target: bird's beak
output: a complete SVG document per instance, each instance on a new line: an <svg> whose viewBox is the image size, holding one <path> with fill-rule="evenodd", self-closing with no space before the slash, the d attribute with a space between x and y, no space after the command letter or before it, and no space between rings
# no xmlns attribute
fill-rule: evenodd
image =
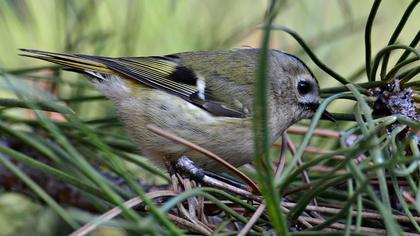
<svg viewBox="0 0 420 236"><path fill-rule="evenodd" d="M336 118L329 112L326 110L325 109L321 117L322 118L329 120L333 122L336 122Z"/></svg>
<svg viewBox="0 0 420 236"><path fill-rule="evenodd" d="M329 120L333 122L336 122L336 118L329 112L326 110L325 109L321 117L321 118ZM320 104L316 103L312 104L311 108L312 108L315 113L319 106L319 105Z"/></svg>

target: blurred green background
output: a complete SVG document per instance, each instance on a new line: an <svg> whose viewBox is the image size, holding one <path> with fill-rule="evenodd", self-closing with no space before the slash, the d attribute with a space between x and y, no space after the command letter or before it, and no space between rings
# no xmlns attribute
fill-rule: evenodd
<svg viewBox="0 0 420 236"><path fill-rule="evenodd" d="M82 0L76 1L54 0L5 0L0 2L0 68L6 71L28 67L47 65L47 63L18 56L18 48L24 48L63 52L113 56L134 56L167 54L184 51L242 47L258 47L260 40L260 25L264 16L268 1L242 0L206 0L202 1L188 0L158 0L154 1L126 0L117 1L109 0ZM296 31L306 40L322 61L346 77L360 70L364 65L364 27L372 2L360 0L353 1L345 0L302 0L298 1L285 1L274 24L288 27ZM410 0L386 1L382 3L375 21L372 36L372 47L374 53L387 44L387 40L397 24ZM273 48L299 55L309 66L321 82L321 87L329 87L338 83L321 71L309 60L298 44L288 35L278 31L273 33L272 44ZM420 16L420 12L414 11L399 38L400 43L409 43L416 33ZM74 78L67 71L64 77Z"/></svg>
<svg viewBox="0 0 420 236"><path fill-rule="evenodd" d="M149 0L21 0L1 0L0 5L0 71L8 73L8 77L12 77L28 69L50 65L44 62L18 56L20 48L36 49L50 51L111 56L142 56L167 54L184 51L205 50L244 47L259 47L261 38L260 27L269 1L243 0ZM285 1L274 24L288 27L299 33L323 62L346 78L350 77L364 68L364 26L373 1L357 0L301 0L297 1ZM372 49L373 55L387 44L390 36L410 1L406 0L384 1L381 5L374 23L372 34ZM64 85L54 89L42 83L36 83L31 80L27 89L47 89L52 95L63 99L89 95L99 95L82 77L69 72L61 72L59 76L41 72L30 77L36 80L37 76L50 76L53 80L58 78L67 82L73 86ZM11 224L4 220L28 215L38 210L38 206L21 204L24 200L0 192L0 236L11 232L32 219L22 219ZM339 83L315 66L291 36L279 31L273 31L271 46L276 49L297 55L305 61L319 80L322 88L334 86ZM93 100L69 105L81 119L91 119L112 113L110 102ZM414 11L398 39L400 43L408 44L417 32L420 20L420 11ZM0 98L14 97L0 74ZM350 105L343 106L335 102L328 110L335 112L349 112ZM31 114L21 109L9 109L6 113L24 118ZM366 81L366 77L364 73L354 77L359 81ZM398 56L391 56L390 65L395 62ZM27 210L13 208L12 205L19 205ZM78 87L73 84L84 85Z"/></svg>

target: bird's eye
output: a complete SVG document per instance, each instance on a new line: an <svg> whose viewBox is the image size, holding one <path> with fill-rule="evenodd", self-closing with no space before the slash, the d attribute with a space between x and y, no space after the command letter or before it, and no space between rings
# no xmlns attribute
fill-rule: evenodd
<svg viewBox="0 0 420 236"><path fill-rule="evenodd" d="M308 82L304 81L299 81L298 84L298 90L301 95L304 95L308 93L309 91L310 93L311 88L310 84Z"/></svg>

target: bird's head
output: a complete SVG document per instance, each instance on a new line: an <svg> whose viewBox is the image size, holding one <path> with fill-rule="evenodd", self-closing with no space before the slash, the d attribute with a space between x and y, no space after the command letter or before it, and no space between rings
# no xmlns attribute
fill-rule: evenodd
<svg viewBox="0 0 420 236"><path fill-rule="evenodd" d="M278 113L284 115L283 119L290 120L291 124L305 118L311 118L319 107L320 101L320 88L318 82L311 71L309 69L301 60L294 56L277 51L273 51L271 63L272 91L274 106L277 107ZM333 121L335 121L334 117L327 111L324 111L323 117Z"/></svg>

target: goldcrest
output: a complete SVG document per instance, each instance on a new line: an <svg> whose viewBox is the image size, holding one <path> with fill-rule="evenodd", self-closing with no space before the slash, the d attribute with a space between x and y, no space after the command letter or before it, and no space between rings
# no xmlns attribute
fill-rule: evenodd
<svg viewBox="0 0 420 236"><path fill-rule="evenodd" d="M145 127L149 124L191 141L215 153L236 167L251 162L254 157L253 117L254 85L259 58L260 49L242 49L178 53L164 56L112 58L108 57L55 53L22 49L26 56L40 59L65 66L69 70L89 75L94 86L113 101L118 115L128 131L139 146L142 154L159 167L164 167L165 163L174 162L184 154L198 166L210 171L219 172L223 170L218 163L198 152L153 133ZM269 50L269 70L268 74L269 84L268 101L269 123L272 142L276 141L289 126L304 118L310 118L319 106L319 87L318 82L305 64L296 57L276 50ZM331 116L327 111L324 115Z"/></svg>

